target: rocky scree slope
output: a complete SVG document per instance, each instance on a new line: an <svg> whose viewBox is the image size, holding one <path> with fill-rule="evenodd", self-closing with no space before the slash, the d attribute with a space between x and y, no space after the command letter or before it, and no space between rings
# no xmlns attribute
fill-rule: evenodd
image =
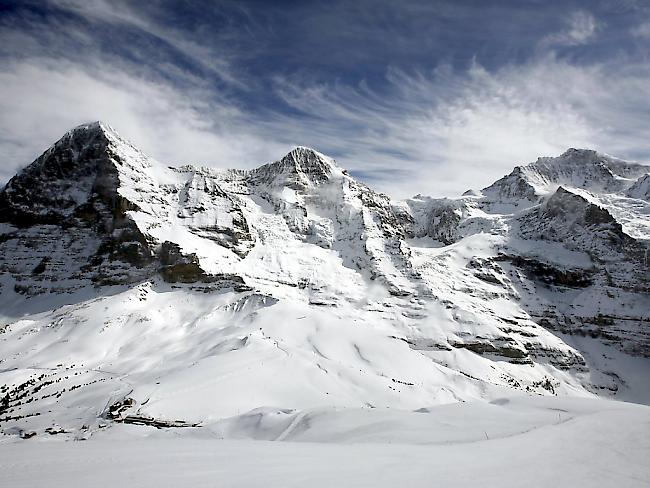
<svg viewBox="0 0 650 488"><path fill-rule="evenodd" d="M170 428L196 426L252 411L262 419L321 405L418 409L431 404L494 398L512 391L545 395L606 395L648 403L650 300L649 272L650 204L644 192L650 168L586 150L570 150L557 158L544 158L515 170L489 187L452 200L421 196L397 203L352 178L329 157L300 146L280 160L252 170L220 170L190 166L166 167L146 156L107 125L99 122L74 128L8 183L0 195L0 358L0 427L6 433L64 433L82 437L119 422Z"/></svg>

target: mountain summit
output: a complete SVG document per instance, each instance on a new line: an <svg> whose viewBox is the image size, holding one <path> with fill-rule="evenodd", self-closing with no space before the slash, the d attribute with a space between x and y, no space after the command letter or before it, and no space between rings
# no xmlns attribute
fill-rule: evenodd
<svg viewBox="0 0 650 488"><path fill-rule="evenodd" d="M251 172L251 179L256 182L271 185L284 186L298 190L327 182L333 175L340 175L341 171L336 165L334 160L310 148L299 146L291 151L279 161L262 166Z"/></svg>
<svg viewBox="0 0 650 488"><path fill-rule="evenodd" d="M642 177L650 170L648 166L624 161L592 150L571 148L558 157L541 157L536 162L523 166L518 166L509 174L483 190L483 193L496 199L504 199L517 200L523 198L534 202L538 196L548 193L561 185L578 188L599 193L619 193L630 187L636 179Z"/></svg>
<svg viewBox="0 0 650 488"><path fill-rule="evenodd" d="M54 424L73 436L84 436L121 423L167 427L206 425L232 417L232 422L277 422L288 413L323 406L419 410L435 404L500 398L506 393L575 396L601 395L650 403L647 369L650 364L650 203L647 192L650 168L587 150L572 150L519 167L479 193L452 199L421 196L397 202L355 180L330 158L310 148L298 147L279 160L252 170L216 170L190 166L166 167L145 155L107 125L99 122L75 127L11 180L0 194L0 375L5 386L0 403L0 428L7 432L44 432Z"/></svg>

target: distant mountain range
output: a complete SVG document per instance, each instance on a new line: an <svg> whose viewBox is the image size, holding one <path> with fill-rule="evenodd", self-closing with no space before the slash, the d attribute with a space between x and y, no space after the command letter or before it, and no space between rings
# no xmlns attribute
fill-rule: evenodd
<svg viewBox="0 0 650 488"><path fill-rule="evenodd" d="M397 202L354 179L332 159L310 148L298 147L278 161L250 170L164 166L144 154L102 122L73 128L29 166L12 178L0 194L0 386L0 430L6 434L57 433L83 437L118 423L177 427L203 425L260 411L260 420L283 412L324 406L418 409L437 404L493 398L515 391L539 395L584 396L601 395L650 404L650 167L584 149L570 149L561 155L518 167L488 187L453 199L419 196Z"/></svg>

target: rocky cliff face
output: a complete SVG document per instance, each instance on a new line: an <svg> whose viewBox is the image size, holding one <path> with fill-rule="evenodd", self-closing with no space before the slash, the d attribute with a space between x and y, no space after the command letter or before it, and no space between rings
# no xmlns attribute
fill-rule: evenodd
<svg viewBox="0 0 650 488"><path fill-rule="evenodd" d="M646 201L650 201L650 174L645 174L638 179L627 191L627 196L634 198L642 199Z"/></svg>
<svg viewBox="0 0 650 488"><path fill-rule="evenodd" d="M351 178L334 160L312 149L298 147L279 160L249 171L188 167L168 168L146 156L104 123L76 127L10 181L0 195L0 357L5 385L0 424L64 422L73 431L79 418L92 429L116 419L97 412L98 405L122 405L128 418L149 419L147 425L195 424L206 418L218 418L264 406L364 405L415 408L428 404L499 396L505 391L566 395L603 393L644 401L649 384L632 372L650 365L650 289L649 282L650 204L644 194L649 168L585 150L574 150L518 168L485 190L452 200L420 196L398 203ZM79 415L61 420L61 412L76 410Z"/></svg>
<svg viewBox="0 0 650 488"><path fill-rule="evenodd" d="M153 254L144 236L127 212L140 209L136 203L120 194L119 187L127 181L133 185L148 178L146 160L129 157L118 151L111 130L98 122L78 127L67 133L39 158L9 181L0 195L0 219L5 225L0 263L0 269L15 277L15 290L25 293L33 294L50 290L67 291L84 286L86 281L101 284L138 282L147 275L146 269L153 262Z"/></svg>
<svg viewBox="0 0 650 488"><path fill-rule="evenodd" d="M648 246L647 241L636 239L624 232L623 227L607 209L589 201L584 197L560 187L545 202L519 218L520 235L527 240L560 243L568 251L588 256L589 260L581 268L551 262L556 274L571 270L569 275L558 275L559 285L587 291L580 301L564 304L561 298L556 299L552 306L539 311L544 317L541 323L567 331L576 331L602 336L628 352L650 356L650 333L647 326L648 313L645 309L647 298L650 294L650 269L645 259ZM630 305L620 306L619 298L624 301L631 296L637 296L640 302L633 298ZM582 325L566 326L577 322Z"/></svg>
<svg viewBox="0 0 650 488"><path fill-rule="evenodd" d="M177 218L182 218L190 231L222 242L226 246L245 253L248 239L246 222L231 199L209 179L192 171L183 186L178 185L172 189L161 186L157 178L162 173L171 171L147 157L103 123L98 122L77 127L68 132L39 158L9 181L0 195L0 220L5 224L0 268L15 279L15 290L30 295L51 291L69 292L91 284L98 286L138 283L164 269L163 277L171 277L168 265L160 261L165 242L146 233L133 214L159 215L159 210L170 207L169 194L178 198ZM223 207L229 218L222 224L212 219L205 223L201 218L201 213ZM195 282L207 275L198 273Z"/></svg>

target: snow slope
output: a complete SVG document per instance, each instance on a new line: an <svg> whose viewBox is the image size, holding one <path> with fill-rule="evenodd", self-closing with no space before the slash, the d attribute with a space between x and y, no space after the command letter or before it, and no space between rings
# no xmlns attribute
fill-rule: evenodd
<svg viewBox="0 0 650 488"><path fill-rule="evenodd" d="M0 428L6 437L93 438L123 427L181 430L243 429L240 424L254 423L247 437L265 438L258 419L272 431L309 419L323 408L413 411L462 402L487 402L513 394L589 398L599 395L650 404L650 295L648 251L650 236L646 201L629 194L648 167L579 149L520 168L480 193L447 200L421 196L398 203L351 178L334 160L309 148L298 147L283 158L250 171L188 167L168 168L149 158L103 122L76 127L10 181L0 195ZM332 422L369 422L364 418L337 419Z"/></svg>
<svg viewBox="0 0 650 488"><path fill-rule="evenodd" d="M600 400L538 398L500 399L492 403L454 404L417 412L362 410L317 411L305 415L285 428L288 418L268 420L268 417L292 417L288 414L268 414L260 420L255 414L243 419L224 422L209 432L196 429L179 437L153 428L111 429L93 441L81 443L58 442L56 437L37 443L26 441L0 444L0 466L5 484L16 487L69 486L71 480L82 486L110 487L120 485L151 487L158 486L291 487L295 486L390 487L401 485L428 487L433 483L448 487L484 486L489 487L548 487L552 486L645 487L650 481L647 459L650 452L650 407ZM253 434L278 441L249 440ZM228 439L218 439L225 433Z"/></svg>

